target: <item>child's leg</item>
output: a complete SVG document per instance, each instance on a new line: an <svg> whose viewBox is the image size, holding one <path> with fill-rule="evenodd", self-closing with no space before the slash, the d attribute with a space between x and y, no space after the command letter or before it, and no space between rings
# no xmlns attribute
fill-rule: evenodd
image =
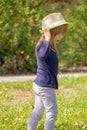
<svg viewBox="0 0 87 130"><path fill-rule="evenodd" d="M42 96L43 103L46 111L46 118L44 128L44 130L54 130L54 125L57 114L57 108L56 97L54 89L50 89L52 88L49 89L45 91L44 90L44 94Z"/></svg>
<svg viewBox="0 0 87 130"><path fill-rule="evenodd" d="M29 120L28 125L28 130L36 130L38 123L38 122L41 118L43 114L44 110L44 106L40 96L38 96L35 92L35 102L34 109Z"/></svg>

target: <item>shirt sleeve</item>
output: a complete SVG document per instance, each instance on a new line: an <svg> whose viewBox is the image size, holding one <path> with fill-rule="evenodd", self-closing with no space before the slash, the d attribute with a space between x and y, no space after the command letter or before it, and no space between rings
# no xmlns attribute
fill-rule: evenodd
<svg viewBox="0 0 87 130"><path fill-rule="evenodd" d="M39 58L46 58L49 53L49 49L50 43L49 41L45 40L43 43L37 46L37 54Z"/></svg>

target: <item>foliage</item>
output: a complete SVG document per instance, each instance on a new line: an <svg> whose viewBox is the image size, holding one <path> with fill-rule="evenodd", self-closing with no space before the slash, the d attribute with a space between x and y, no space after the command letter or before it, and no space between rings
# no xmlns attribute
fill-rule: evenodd
<svg viewBox="0 0 87 130"><path fill-rule="evenodd" d="M35 64L36 66L34 51L35 45L40 34L39 30L40 30L41 21L40 19L45 16L44 9L40 7L42 6L40 5L44 5L45 1L42 2L41 0L38 2L39 1L34 2L29 0L16 1L10 0L9 1L3 0L0 4L0 10L1 14L0 19L0 27L1 25L0 34L1 34L0 37L0 64L1 68L0 70L2 73L6 73L9 71L16 73L15 71L17 71L30 70L35 71Z"/></svg>
<svg viewBox="0 0 87 130"><path fill-rule="evenodd" d="M60 52L60 64L65 63L66 66L68 64L72 66L73 64L79 65L86 65L87 63L87 43L86 45L87 40L86 36L87 30L86 22L87 20L86 13L87 11L86 0L78 2L78 0L74 3L73 4L74 0L71 3L70 0L56 1L49 0L49 1L45 0L41 0L37 1L33 0L18 0L20 1L15 0L15 1L11 0L7 1L5 0L1 0L0 5L0 74L13 73L20 73L30 71L35 72L36 70L35 46L41 34L41 23L44 16L50 13L59 11L62 12L67 19L68 21L73 22L74 27L67 33L67 37L64 38L64 41L61 42L65 44L61 44L60 47L59 54ZM79 3L77 7L76 3Z"/></svg>
<svg viewBox="0 0 87 130"><path fill-rule="evenodd" d="M58 107L58 111L59 110L55 125L56 129L57 130L86 130L87 128L87 76L79 77L65 77L59 78L59 90L56 91ZM29 82L22 82L4 83L0 83L0 124L0 129L3 130L26 130L27 128L27 123L31 113L33 109L34 100L34 96L33 98L29 97L26 101L24 97L21 101L22 102L17 102L18 99L16 99L15 103L13 103L14 97L12 94L13 91L17 91L19 92L21 91L25 93L26 92L31 92L32 96L33 95L32 88L32 81L27 81ZM43 116L43 117L40 121L38 126L38 130L42 130L44 126L45 116L45 112Z"/></svg>
<svg viewBox="0 0 87 130"><path fill-rule="evenodd" d="M83 1L82 1L78 7L73 7L72 10L67 10L67 18L69 22L72 22L73 26L67 33L67 35L63 40L61 45L60 43L60 59L61 61L66 63L68 66L77 65L87 65L87 38L86 36L87 32L87 25L86 27L87 21L86 23L87 19L87 16L86 18L87 12L87 3Z"/></svg>

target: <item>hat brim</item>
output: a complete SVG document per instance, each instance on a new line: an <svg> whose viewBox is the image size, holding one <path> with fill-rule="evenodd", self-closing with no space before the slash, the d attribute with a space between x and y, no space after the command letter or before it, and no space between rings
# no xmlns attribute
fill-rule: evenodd
<svg viewBox="0 0 87 130"><path fill-rule="evenodd" d="M50 30L58 27L63 25L67 25L69 30L71 28L73 27L72 23L66 22L60 22L62 23L57 22L57 23L49 25L50 26L43 28L42 26L42 29L43 31L48 28L50 29Z"/></svg>
<svg viewBox="0 0 87 130"><path fill-rule="evenodd" d="M42 26L42 30L45 30L47 28L51 29L56 28L62 25L67 25L67 23L54 23L56 24L52 24L45 27L43 28Z"/></svg>

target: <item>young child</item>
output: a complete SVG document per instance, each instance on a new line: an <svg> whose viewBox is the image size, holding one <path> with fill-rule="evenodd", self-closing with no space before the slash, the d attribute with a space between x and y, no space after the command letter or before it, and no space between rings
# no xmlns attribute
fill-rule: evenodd
<svg viewBox="0 0 87 130"><path fill-rule="evenodd" d="M68 24L63 17L61 13L53 13L49 15L48 15L43 19L42 24L42 29L44 32L36 46L36 50L37 66L37 71L36 78L33 84L33 89L35 96L35 100L34 109L29 120L28 125L28 130L36 130L37 128L38 122L41 118L45 109L46 115L46 119L44 125L44 130L54 130L54 125L58 111L56 98L55 89L58 89L58 82L57 78L58 70L58 58L57 53L55 48L55 44L60 42L60 41L63 37L63 36L67 30L67 24Z"/></svg>

